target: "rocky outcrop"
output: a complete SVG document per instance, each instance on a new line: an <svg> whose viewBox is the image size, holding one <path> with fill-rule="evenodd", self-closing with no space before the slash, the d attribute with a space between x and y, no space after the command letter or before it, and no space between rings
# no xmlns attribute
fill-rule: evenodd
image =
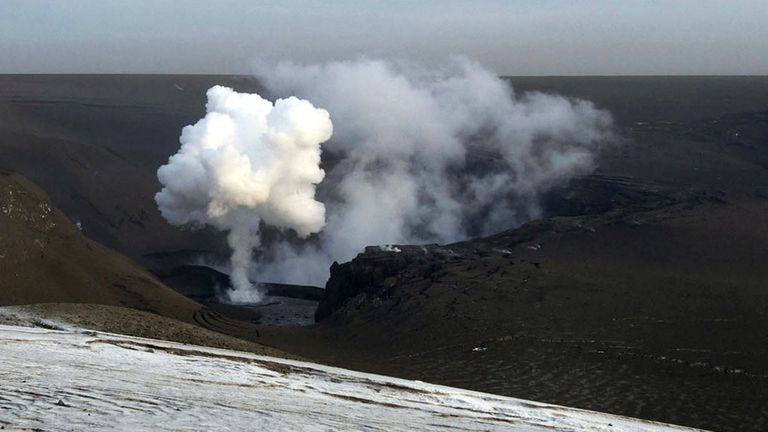
<svg viewBox="0 0 768 432"><path fill-rule="evenodd" d="M458 274L463 278L465 268L477 265L481 261L501 259L499 268L507 263L511 254L508 248L533 240L536 234L548 230L563 230L574 229L570 224L555 224L550 220L529 223L515 230L510 230L497 235L481 239L447 245L397 245L369 246L349 262L341 264L334 262L330 269L330 277L326 285L325 294L316 312L315 318L318 322L327 319L338 311L346 308L359 309L363 304L376 305L389 300L399 304L416 294L424 294L433 286L442 286L445 282L444 277ZM451 280L448 284L455 286L457 281Z"/></svg>
<svg viewBox="0 0 768 432"><path fill-rule="evenodd" d="M383 298L389 297L388 289L392 288L391 278L397 275L410 262L417 261L420 257L416 258L412 247L407 247L404 252L400 247L396 247L399 252L387 252L377 246L367 247L367 248L352 261L341 264L334 262L330 269L330 277L326 285L324 297L320 303L315 314L316 321L322 321L342 307L352 298L358 296L365 296ZM420 250L420 255L424 255Z"/></svg>
<svg viewBox="0 0 768 432"><path fill-rule="evenodd" d="M399 304L406 298L411 298L413 294L423 292L435 283L439 283L439 271L447 266L459 264L480 256L487 255L486 251L469 247L465 244L455 244L448 246L432 245L400 245L370 246L362 253L349 262L341 264L334 262L330 270L330 277L326 285L325 294L315 314L316 321L325 320L338 311L347 308L358 309L364 304L376 306L387 302Z"/></svg>

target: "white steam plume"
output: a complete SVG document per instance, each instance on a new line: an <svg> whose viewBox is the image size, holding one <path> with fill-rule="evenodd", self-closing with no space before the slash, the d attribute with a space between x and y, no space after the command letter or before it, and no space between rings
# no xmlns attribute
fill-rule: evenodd
<svg viewBox="0 0 768 432"><path fill-rule="evenodd" d="M296 94L328 109L335 121L334 139L324 145L323 164L328 173L317 193L328 209L328 223L320 235L304 243L277 241L264 247L254 271L260 280L324 285L331 261L348 261L366 245L433 242L449 242L511 228L540 215L538 197L546 190L592 168L595 151L612 137L611 115L594 107L590 102L537 93L515 94L510 85L473 61L458 59L442 69L381 60L360 59L312 65L285 63L256 65L256 76L274 96Z"/></svg>
<svg viewBox="0 0 768 432"><path fill-rule="evenodd" d="M332 126L328 112L317 108L307 101L295 98L279 99L273 104L256 94L240 94L227 87L216 86L208 90L207 115L195 124L184 128L180 137L181 149L156 173L164 188L154 197L164 218L174 225L207 224L229 232L227 239L232 250L231 263L231 281L234 289L228 293L230 302L256 302L260 297L258 290L252 287L249 278L253 249L260 245L260 223L283 230L292 229L301 239L319 231L325 226L325 206L315 199L315 185L321 182L325 174L321 167L321 144L329 139L332 133Z"/></svg>

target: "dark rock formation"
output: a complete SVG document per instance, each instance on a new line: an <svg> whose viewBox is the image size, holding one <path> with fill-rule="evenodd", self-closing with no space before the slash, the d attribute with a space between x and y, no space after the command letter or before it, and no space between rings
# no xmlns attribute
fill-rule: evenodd
<svg viewBox="0 0 768 432"><path fill-rule="evenodd" d="M392 288L391 284L386 284L389 278L399 273L410 261L414 260L413 247L408 247L405 252L387 252L378 247L374 246L366 248L365 252L360 254L353 260L343 264L333 263L330 269L330 278L326 285L325 295L322 299L315 314L316 321L321 321L346 304L349 299L360 295L383 298L388 298L388 288Z"/></svg>

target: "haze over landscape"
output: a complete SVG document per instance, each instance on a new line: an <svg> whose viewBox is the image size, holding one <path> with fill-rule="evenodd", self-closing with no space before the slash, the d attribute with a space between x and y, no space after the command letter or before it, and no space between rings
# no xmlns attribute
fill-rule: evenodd
<svg viewBox="0 0 768 432"><path fill-rule="evenodd" d="M33 0L0 2L0 376L0 427L11 430L395 430L762 431L768 428L768 74L768 4L762 1L584 1L266 2Z"/></svg>
<svg viewBox="0 0 768 432"><path fill-rule="evenodd" d="M200 73L239 74L252 72L251 63L258 57L306 62L348 59L363 56L414 59L440 65L451 54L474 58L500 75L751 75L768 73L768 30L765 25L768 6L763 0L665 0L659 1L635 0L618 2L607 0L565 1L483 0L472 2L472 6L461 0L411 2L402 0L383 2L293 0L277 2L238 0L210 1L134 0L128 4L90 0L7 0L0 5L0 73Z"/></svg>

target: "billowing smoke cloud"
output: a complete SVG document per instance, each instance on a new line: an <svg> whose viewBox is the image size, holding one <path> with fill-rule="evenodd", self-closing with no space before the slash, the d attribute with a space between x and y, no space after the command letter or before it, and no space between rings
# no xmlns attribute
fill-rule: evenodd
<svg viewBox="0 0 768 432"><path fill-rule="evenodd" d="M249 276L253 249L260 245L260 223L282 230L292 229L301 239L319 231L325 226L325 206L315 199L315 185L321 182L325 173L320 167L322 143L329 139L332 133L332 125L327 111L316 108L309 102L292 97L277 100L274 104L256 94L240 94L227 87L216 86L207 91L207 115L194 125L184 127L180 139L181 147L157 173L163 188L155 197L163 217L174 225L207 224L229 232L227 239L232 250L231 263L231 277L234 290L229 292L229 299L234 302L254 302L259 300L259 292L250 285Z"/></svg>
<svg viewBox="0 0 768 432"><path fill-rule="evenodd" d="M323 145L322 170L320 145L331 137L329 113L293 96L273 104L254 94L241 94L220 86L208 91L207 116L181 133L182 147L157 174L165 188L155 197L164 217L173 224L208 224L229 232L228 239L231 250L232 302L251 302L259 299L249 280L324 285L331 262L349 260L367 245L410 243L445 243L511 228L540 215L539 196L548 189L593 168L594 153L613 137L610 115L588 102L539 93L516 94L507 83L472 61L456 60L442 69L381 60L363 59L312 65L284 63L257 66L257 76L273 96L297 95L327 109L335 122L334 138Z"/></svg>
<svg viewBox="0 0 768 432"><path fill-rule="evenodd" d="M318 189L318 195L328 208L328 222L322 233L303 243L280 241L265 245L252 272L259 280L324 285L331 262L349 260L369 244L449 242L511 228L540 215L538 200L540 193L592 168L595 151L611 138L611 116L588 102L538 93L515 94L511 86L478 64L461 58L442 68L426 68L418 65L378 60L363 59L312 65L285 63L257 65L257 77L274 96L296 95L328 109L335 122L334 138L324 146L323 163L328 175Z"/></svg>

